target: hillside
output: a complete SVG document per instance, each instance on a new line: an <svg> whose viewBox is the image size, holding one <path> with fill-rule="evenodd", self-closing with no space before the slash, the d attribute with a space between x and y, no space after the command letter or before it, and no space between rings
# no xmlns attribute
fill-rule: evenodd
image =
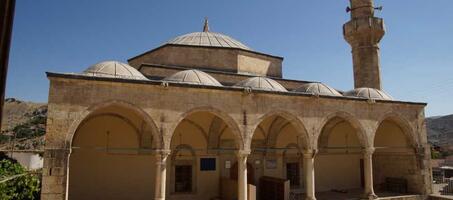
<svg viewBox="0 0 453 200"><path fill-rule="evenodd" d="M426 119L427 128L428 134L428 139L430 143L441 147L445 150L449 151L453 151L453 115L448 115L444 116L432 117Z"/></svg>
<svg viewBox="0 0 453 200"><path fill-rule="evenodd" d="M43 149L45 129L47 114L47 105L45 104L21 101L13 98L8 98L5 100L0 141L0 149L2 150L14 148L16 150L22 150Z"/></svg>

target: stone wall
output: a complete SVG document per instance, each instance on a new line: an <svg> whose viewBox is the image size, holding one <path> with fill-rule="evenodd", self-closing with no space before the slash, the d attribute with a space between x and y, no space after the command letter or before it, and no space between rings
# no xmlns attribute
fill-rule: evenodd
<svg viewBox="0 0 453 200"><path fill-rule="evenodd" d="M246 51L237 49L221 48L194 47L190 46L171 45L166 45L147 53L140 55L129 60L129 64L138 69L143 63L175 66L179 66L199 68L204 68L217 70L236 73L242 73L275 77L282 77L282 58ZM144 74L147 75L154 75L152 74Z"/></svg>
<svg viewBox="0 0 453 200"><path fill-rule="evenodd" d="M153 136L153 149L169 149L174 131L183 118L199 111L209 112L222 119L232 132L232 139L236 141L238 149L249 150L253 134L261 122L269 116L278 115L288 120L295 127L300 140L300 149L317 149L318 139L324 126L334 117L339 117L351 123L358 131L360 143L366 146L372 146L375 132L382 121L390 117L399 119L402 126L409 127L410 135L419 146L426 146L426 132L424 128L424 104L413 104L398 102L374 102L342 98L318 97L285 93L259 92L246 93L242 90L237 90L219 87L199 87L179 85L171 85L167 87L151 82L136 82L114 81L107 79L90 80L82 77L64 77L50 76L49 109L47 127L45 162L43 172L43 186L42 195L43 199L64 199L66 195L67 161L71 146L73 136L81 122L90 114L109 105L117 105L136 111L151 128ZM423 175L425 181L430 178L427 172L427 167L415 172ZM430 192L430 185L424 185L422 193ZM425 154L424 161L429 162L429 154Z"/></svg>
<svg viewBox="0 0 453 200"><path fill-rule="evenodd" d="M423 190L425 184L423 180L422 174L420 173L419 164L414 154L412 153L402 154L382 153L384 154L375 153L373 156L373 161L374 179L375 189L380 190L385 189L385 178L389 177L392 178L402 178L407 180L408 184L408 192L413 193L418 193Z"/></svg>

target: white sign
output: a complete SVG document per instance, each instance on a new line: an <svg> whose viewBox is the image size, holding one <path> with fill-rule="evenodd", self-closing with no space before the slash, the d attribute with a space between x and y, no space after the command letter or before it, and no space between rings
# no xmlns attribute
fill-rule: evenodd
<svg viewBox="0 0 453 200"><path fill-rule="evenodd" d="M227 161L229 160L225 161L225 167L226 169L230 169L231 167L231 161Z"/></svg>
<svg viewBox="0 0 453 200"><path fill-rule="evenodd" d="M269 169L276 169L277 167L277 160L275 159L270 159L266 160L266 168Z"/></svg>

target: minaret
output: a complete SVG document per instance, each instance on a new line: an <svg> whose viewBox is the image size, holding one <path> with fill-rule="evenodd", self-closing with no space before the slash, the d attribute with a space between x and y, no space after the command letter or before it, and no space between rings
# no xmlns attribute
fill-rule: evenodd
<svg viewBox="0 0 453 200"><path fill-rule="evenodd" d="M372 0L350 0L350 7L347 8L347 12L351 12L351 20L343 25L343 32L345 40L351 45L353 58L354 84L355 88L365 87L378 89L381 90L380 60L379 49L379 43L385 33L384 21L380 18L374 17L374 11L382 8L375 8Z"/></svg>

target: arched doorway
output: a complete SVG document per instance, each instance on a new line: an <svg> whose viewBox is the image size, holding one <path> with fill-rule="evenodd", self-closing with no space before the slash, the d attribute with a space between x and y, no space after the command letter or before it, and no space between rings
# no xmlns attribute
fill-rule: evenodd
<svg viewBox="0 0 453 200"><path fill-rule="evenodd" d="M315 176L316 192L333 192L338 194L338 196L344 193L356 193L361 196L361 189L364 184L362 153L362 149L364 145L360 142L359 135L360 130L349 121L342 117L333 117L325 124L318 139L318 145L319 151L315 158ZM321 197L323 195L317 195L317 197Z"/></svg>
<svg viewBox="0 0 453 200"><path fill-rule="evenodd" d="M419 164L415 155L414 146L415 143L409 132L410 129L398 120L388 118L381 122L375 134L374 143L375 151L373 155L373 169L374 187L378 196L384 196L387 194L407 194L405 193L419 194L423 192L423 178L421 174L419 174ZM388 187L390 182L395 182L400 182L400 186Z"/></svg>
<svg viewBox="0 0 453 200"><path fill-rule="evenodd" d="M181 194L185 194L196 193L197 187L197 178L196 174L197 170L197 158L195 150L193 147L187 144L180 144L175 147L171 157L171 178L170 182L175 184L172 184L172 188L170 189L171 193L175 194L177 193Z"/></svg>
<svg viewBox="0 0 453 200"><path fill-rule="evenodd" d="M153 198L154 179L155 173L154 157L152 154L152 129L150 125L146 123L143 116L132 109L127 108L120 105L111 105L96 110L91 113L81 122L74 135L72 142L72 147L69 159L69 191L68 196L70 200L83 199L132 199L137 200Z"/></svg>
<svg viewBox="0 0 453 200"><path fill-rule="evenodd" d="M288 180L290 181L290 188L293 189L302 190L304 187L305 178L304 180L305 175L303 172L303 161L302 154L299 150L297 144L293 143L289 143L285 148L282 155L283 172L283 177Z"/></svg>

